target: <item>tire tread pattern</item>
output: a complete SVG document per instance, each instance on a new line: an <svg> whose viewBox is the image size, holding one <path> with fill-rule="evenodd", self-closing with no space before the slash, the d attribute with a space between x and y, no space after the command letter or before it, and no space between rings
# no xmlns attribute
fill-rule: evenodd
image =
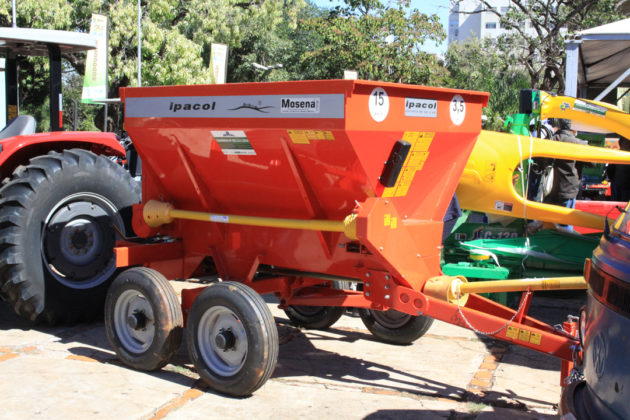
<svg viewBox="0 0 630 420"><path fill-rule="evenodd" d="M20 165L14 171L11 179L5 180L0 188L0 253L0 297L11 305L17 314L34 322L41 321L51 324L66 321L72 323L90 319L102 312L102 308L95 308L88 302L75 302L69 307L65 305L55 305L49 308L45 306L45 298L33 288L33 280L25 276L24 265L36 263L32 261L25 261L23 238L21 234L29 222L29 208L33 206L38 191L42 188L49 187L57 174L63 170L72 167L93 171L105 170L124 188L130 189L139 199L139 187L122 167L104 157L83 149L71 149L63 152L52 152L31 159L28 165Z"/></svg>
<svg viewBox="0 0 630 420"><path fill-rule="evenodd" d="M178 350L182 341L184 321L179 300L169 281L160 273L155 270L144 267L133 267L122 272L114 281L110 289L106 303L106 311L105 320L106 332L110 343L119 357L127 364L136 369L147 371L156 371L167 365ZM125 285L124 280L137 275L149 281L151 286L157 290L157 295L164 299L166 313L164 319L168 320L168 332L163 343L158 343L158 348L151 347L140 357L128 357L125 350L117 339L111 316L116 302L111 300L117 288ZM155 325L156 330L164 326Z"/></svg>

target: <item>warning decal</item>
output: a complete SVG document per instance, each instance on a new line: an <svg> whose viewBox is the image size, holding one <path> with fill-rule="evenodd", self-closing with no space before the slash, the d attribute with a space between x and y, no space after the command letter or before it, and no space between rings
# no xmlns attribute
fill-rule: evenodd
<svg viewBox="0 0 630 420"><path fill-rule="evenodd" d="M335 140L333 133L330 131L304 130L287 130L287 133L291 139L293 143L298 144L310 144L310 141L323 140Z"/></svg>
<svg viewBox="0 0 630 420"><path fill-rule="evenodd" d="M433 140L435 133L431 132L405 132L402 139L412 144L412 147L404 163L395 185L389 188L385 188L382 197L395 197L406 196L416 172L422 170L423 166L429 155L429 149L430 145Z"/></svg>
<svg viewBox="0 0 630 420"><path fill-rule="evenodd" d="M494 207L496 210L508 212L512 212L513 208L513 203L504 202L500 201L495 201L495 205Z"/></svg>
<svg viewBox="0 0 630 420"><path fill-rule="evenodd" d="M518 340L530 343L534 345L541 345L542 339L542 334L531 331L524 329L520 329L516 327L508 326L506 330L506 337L514 340Z"/></svg>

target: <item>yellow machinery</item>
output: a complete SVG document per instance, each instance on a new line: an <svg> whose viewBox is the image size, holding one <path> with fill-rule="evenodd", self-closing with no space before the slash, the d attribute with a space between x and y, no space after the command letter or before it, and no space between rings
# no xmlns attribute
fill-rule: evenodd
<svg viewBox="0 0 630 420"><path fill-rule="evenodd" d="M576 225L598 229L604 229L604 217L590 213L558 206L526 200L522 191L517 191L514 185L513 178L514 171L522 162L535 157L554 158L599 163L630 164L630 153L616 150L560 142L510 134L487 131L482 131L473 150L457 189L457 196L463 208L491 214L538 220L546 222ZM554 97L541 91L540 118L564 118L613 131L626 137L630 137L630 115L612 106L598 102L560 96Z"/></svg>

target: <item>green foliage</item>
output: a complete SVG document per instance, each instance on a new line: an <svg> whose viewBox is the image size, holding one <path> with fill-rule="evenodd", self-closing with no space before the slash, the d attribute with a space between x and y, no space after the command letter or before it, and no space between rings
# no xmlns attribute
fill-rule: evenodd
<svg viewBox="0 0 630 420"><path fill-rule="evenodd" d="M210 43L215 42L227 43L231 48L240 48L244 40L257 39L258 34L273 34L280 28L296 28L298 11L305 5L304 0L218 0L210 2L205 0L152 0L142 2L142 85L189 84L210 83L212 79L209 63ZM20 0L17 4L18 27L39 28L88 32L91 13L102 13L110 18L109 42L109 97L118 97L118 88L137 84L137 2L126 0ZM46 59L28 58L20 61L22 85L20 91L24 111L38 115L41 119L40 130L46 126L47 114L40 112L47 102L47 68ZM83 75L86 54L63 54L64 61L78 74ZM0 26L11 26L11 2L1 2L0 7ZM80 89L80 83L68 84L69 76L64 79L64 94L67 98L80 95L67 89ZM110 123L119 122L118 108L110 107ZM102 126L102 117L95 116L96 126ZM71 109L69 104L64 103L64 109ZM97 107L94 114L103 107Z"/></svg>
<svg viewBox="0 0 630 420"><path fill-rule="evenodd" d="M241 46L232 50L229 64L230 72L228 81L233 82L325 79L330 77L324 70L308 60L302 60L302 56L307 52L323 45L323 40L320 34L307 28L302 24L294 25L279 25L276 31L253 32L241 42ZM325 16L327 12L308 2L305 7L301 8L295 18L300 23L307 20ZM265 66L272 66L276 64L282 64L282 68L269 71L261 71L254 68L251 63L258 63Z"/></svg>
<svg viewBox="0 0 630 420"><path fill-rule="evenodd" d="M505 116L518 112L518 100L520 90L531 86L528 75L524 68L516 61L502 54L497 46L497 41L487 38L481 41L473 38L463 44L451 44L446 55L446 67L450 74L448 82L449 87L490 92L488 106L483 110L488 119L486 127L493 130L498 130L502 127Z"/></svg>
<svg viewBox="0 0 630 420"><path fill-rule="evenodd" d="M509 30L508 34L501 37L498 46L505 55L519 60L527 71L530 79L531 86L545 90L563 92L565 85L564 75L565 59L564 40L574 32L621 19L621 15L616 12L616 0L512 0L507 13L502 14L487 0L480 0L482 9L496 14L500 19L501 27Z"/></svg>
<svg viewBox="0 0 630 420"><path fill-rule="evenodd" d="M318 69L317 75L324 78L341 78L344 70L358 70L360 78L408 83L441 84L446 74L436 57L420 50L426 40L441 41L446 37L437 15L429 16L409 7L409 0L396 0L390 7L377 0L346 0L346 5L334 8L327 15L304 20L302 23L306 29L313 31L321 36L321 43L304 52L301 57L303 65Z"/></svg>

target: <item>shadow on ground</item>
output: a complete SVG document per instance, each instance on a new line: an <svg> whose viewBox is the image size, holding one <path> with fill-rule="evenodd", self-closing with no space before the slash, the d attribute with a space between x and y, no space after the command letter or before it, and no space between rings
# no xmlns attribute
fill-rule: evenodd
<svg viewBox="0 0 630 420"><path fill-rule="evenodd" d="M454 402L468 402L496 408L508 408L528 412L525 405L514 400L514 395L492 392L482 397L470 393L462 388L450 385L433 378L420 376L383 364L357 357L351 357L317 348L316 343L321 340L339 340L350 343L356 343L356 354L361 355L360 341L373 341L371 334L343 329L331 328L325 333L317 331L305 331L291 326L287 319L276 317L280 338L280 351L277 367L272 378L288 383L294 381L297 386L303 385L307 377L309 382L329 384L335 386L358 388L367 393L389 393L419 400L426 398L445 398ZM6 305L0 303L0 331L19 330L30 330L36 333L57 337L50 340L66 345L65 350L75 356L93 359L99 362L118 366L122 369L130 369L119 361L110 349L102 322L69 326L51 327L32 324L20 318ZM182 385L201 389L210 392L200 381L188 357L185 342L170 364L162 370L145 374ZM423 418L422 412L376 413L374 418ZM527 404L546 405L546 401L519 398ZM399 351L409 349L398 346L389 346L383 351Z"/></svg>

